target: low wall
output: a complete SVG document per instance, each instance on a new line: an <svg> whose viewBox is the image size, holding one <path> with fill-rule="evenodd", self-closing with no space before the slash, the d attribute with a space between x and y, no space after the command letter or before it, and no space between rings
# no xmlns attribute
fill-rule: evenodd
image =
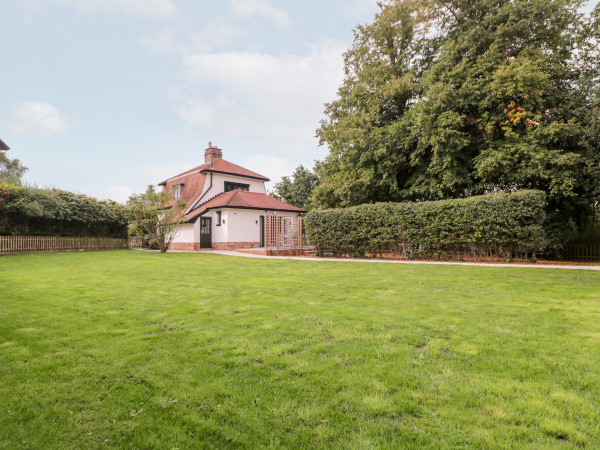
<svg viewBox="0 0 600 450"><path fill-rule="evenodd" d="M211 248L200 248L199 243L186 243L174 242L169 245L169 250L174 251L189 251L216 250L234 250L241 249L260 248L260 242L256 242L213 242Z"/></svg>
<svg viewBox="0 0 600 450"><path fill-rule="evenodd" d="M259 248L261 243L257 241L255 242L214 242L211 247L216 250L235 250L240 249Z"/></svg>
<svg viewBox="0 0 600 450"><path fill-rule="evenodd" d="M200 250L199 245L199 243L190 243L172 242L169 246L168 250L175 251L196 251Z"/></svg>

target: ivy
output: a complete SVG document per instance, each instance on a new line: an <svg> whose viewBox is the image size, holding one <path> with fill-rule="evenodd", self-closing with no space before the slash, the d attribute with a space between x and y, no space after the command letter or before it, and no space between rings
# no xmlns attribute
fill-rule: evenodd
<svg viewBox="0 0 600 450"><path fill-rule="evenodd" d="M111 201L101 201L82 195L55 189L45 190L4 183L0 183L0 235L76 236L111 237L127 237L128 221L126 211L123 206Z"/></svg>

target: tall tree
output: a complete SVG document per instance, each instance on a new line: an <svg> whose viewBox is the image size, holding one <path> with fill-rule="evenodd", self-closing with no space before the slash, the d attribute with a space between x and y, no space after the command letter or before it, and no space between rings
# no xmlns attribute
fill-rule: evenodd
<svg viewBox="0 0 600 450"><path fill-rule="evenodd" d="M310 209L310 203L312 194L318 183L319 179L317 175L300 164L294 171L291 177L285 176L274 186L274 190L271 194L277 198L300 208Z"/></svg>
<svg viewBox="0 0 600 450"><path fill-rule="evenodd" d="M18 159L12 159L7 156L5 151L0 151L0 183L21 184L23 175L27 172L28 168L21 164Z"/></svg>
<svg viewBox="0 0 600 450"><path fill-rule="evenodd" d="M183 212L186 206L184 201L175 201L167 194L163 192L156 192L153 186L148 186L147 190L143 193L138 195L133 195L129 198L128 207L132 225L138 236L148 236L150 240L150 245L157 245L161 253L167 252L169 246L179 231L185 220Z"/></svg>
<svg viewBox="0 0 600 450"><path fill-rule="evenodd" d="M374 23L356 28L354 45L345 55L346 76L335 100L326 106L326 117L316 135L331 151L318 170L322 180L313 197L319 206L344 206L376 201L437 199L467 196L496 190L541 189L548 193L552 209L576 220L590 213L598 187L598 156L600 149L594 129L597 124L598 63L594 56L599 22L578 14L581 0L395 0L383 3Z"/></svg>

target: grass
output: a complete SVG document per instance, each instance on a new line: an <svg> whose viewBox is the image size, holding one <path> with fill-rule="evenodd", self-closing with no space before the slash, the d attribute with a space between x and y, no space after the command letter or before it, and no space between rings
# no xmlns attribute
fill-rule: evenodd
<svg viewBox="0 0 600 450"><path fill-rule="evenodd" d="M253 259L204 254L161 254L132 251L40 254L0 257L0 448L194 448L319 447L338 448L465 447L504 448L600 447L600 275L596 272L575 270L384 264Z"/></svg>

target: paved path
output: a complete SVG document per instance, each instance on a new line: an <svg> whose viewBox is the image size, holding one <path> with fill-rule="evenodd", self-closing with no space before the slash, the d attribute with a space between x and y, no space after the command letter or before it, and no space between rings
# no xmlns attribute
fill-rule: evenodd
<svg viewBox="0 0 600 450"><path fill-rule="evenodd" d="M284 256L269 256L231 251L208 250L200 253L208 253L225 255L243 257L277 259L289 259L307 261L334 261L351 262L374 263L401 264L420 264L443 265L457 265L474 266L497 267L516 267L533 268L556 269L585 270L600 271L600 266L574 265L555 265L545 264L489 263L457 262L435 261L392 260L376 259L331 258Z"/></svg>

